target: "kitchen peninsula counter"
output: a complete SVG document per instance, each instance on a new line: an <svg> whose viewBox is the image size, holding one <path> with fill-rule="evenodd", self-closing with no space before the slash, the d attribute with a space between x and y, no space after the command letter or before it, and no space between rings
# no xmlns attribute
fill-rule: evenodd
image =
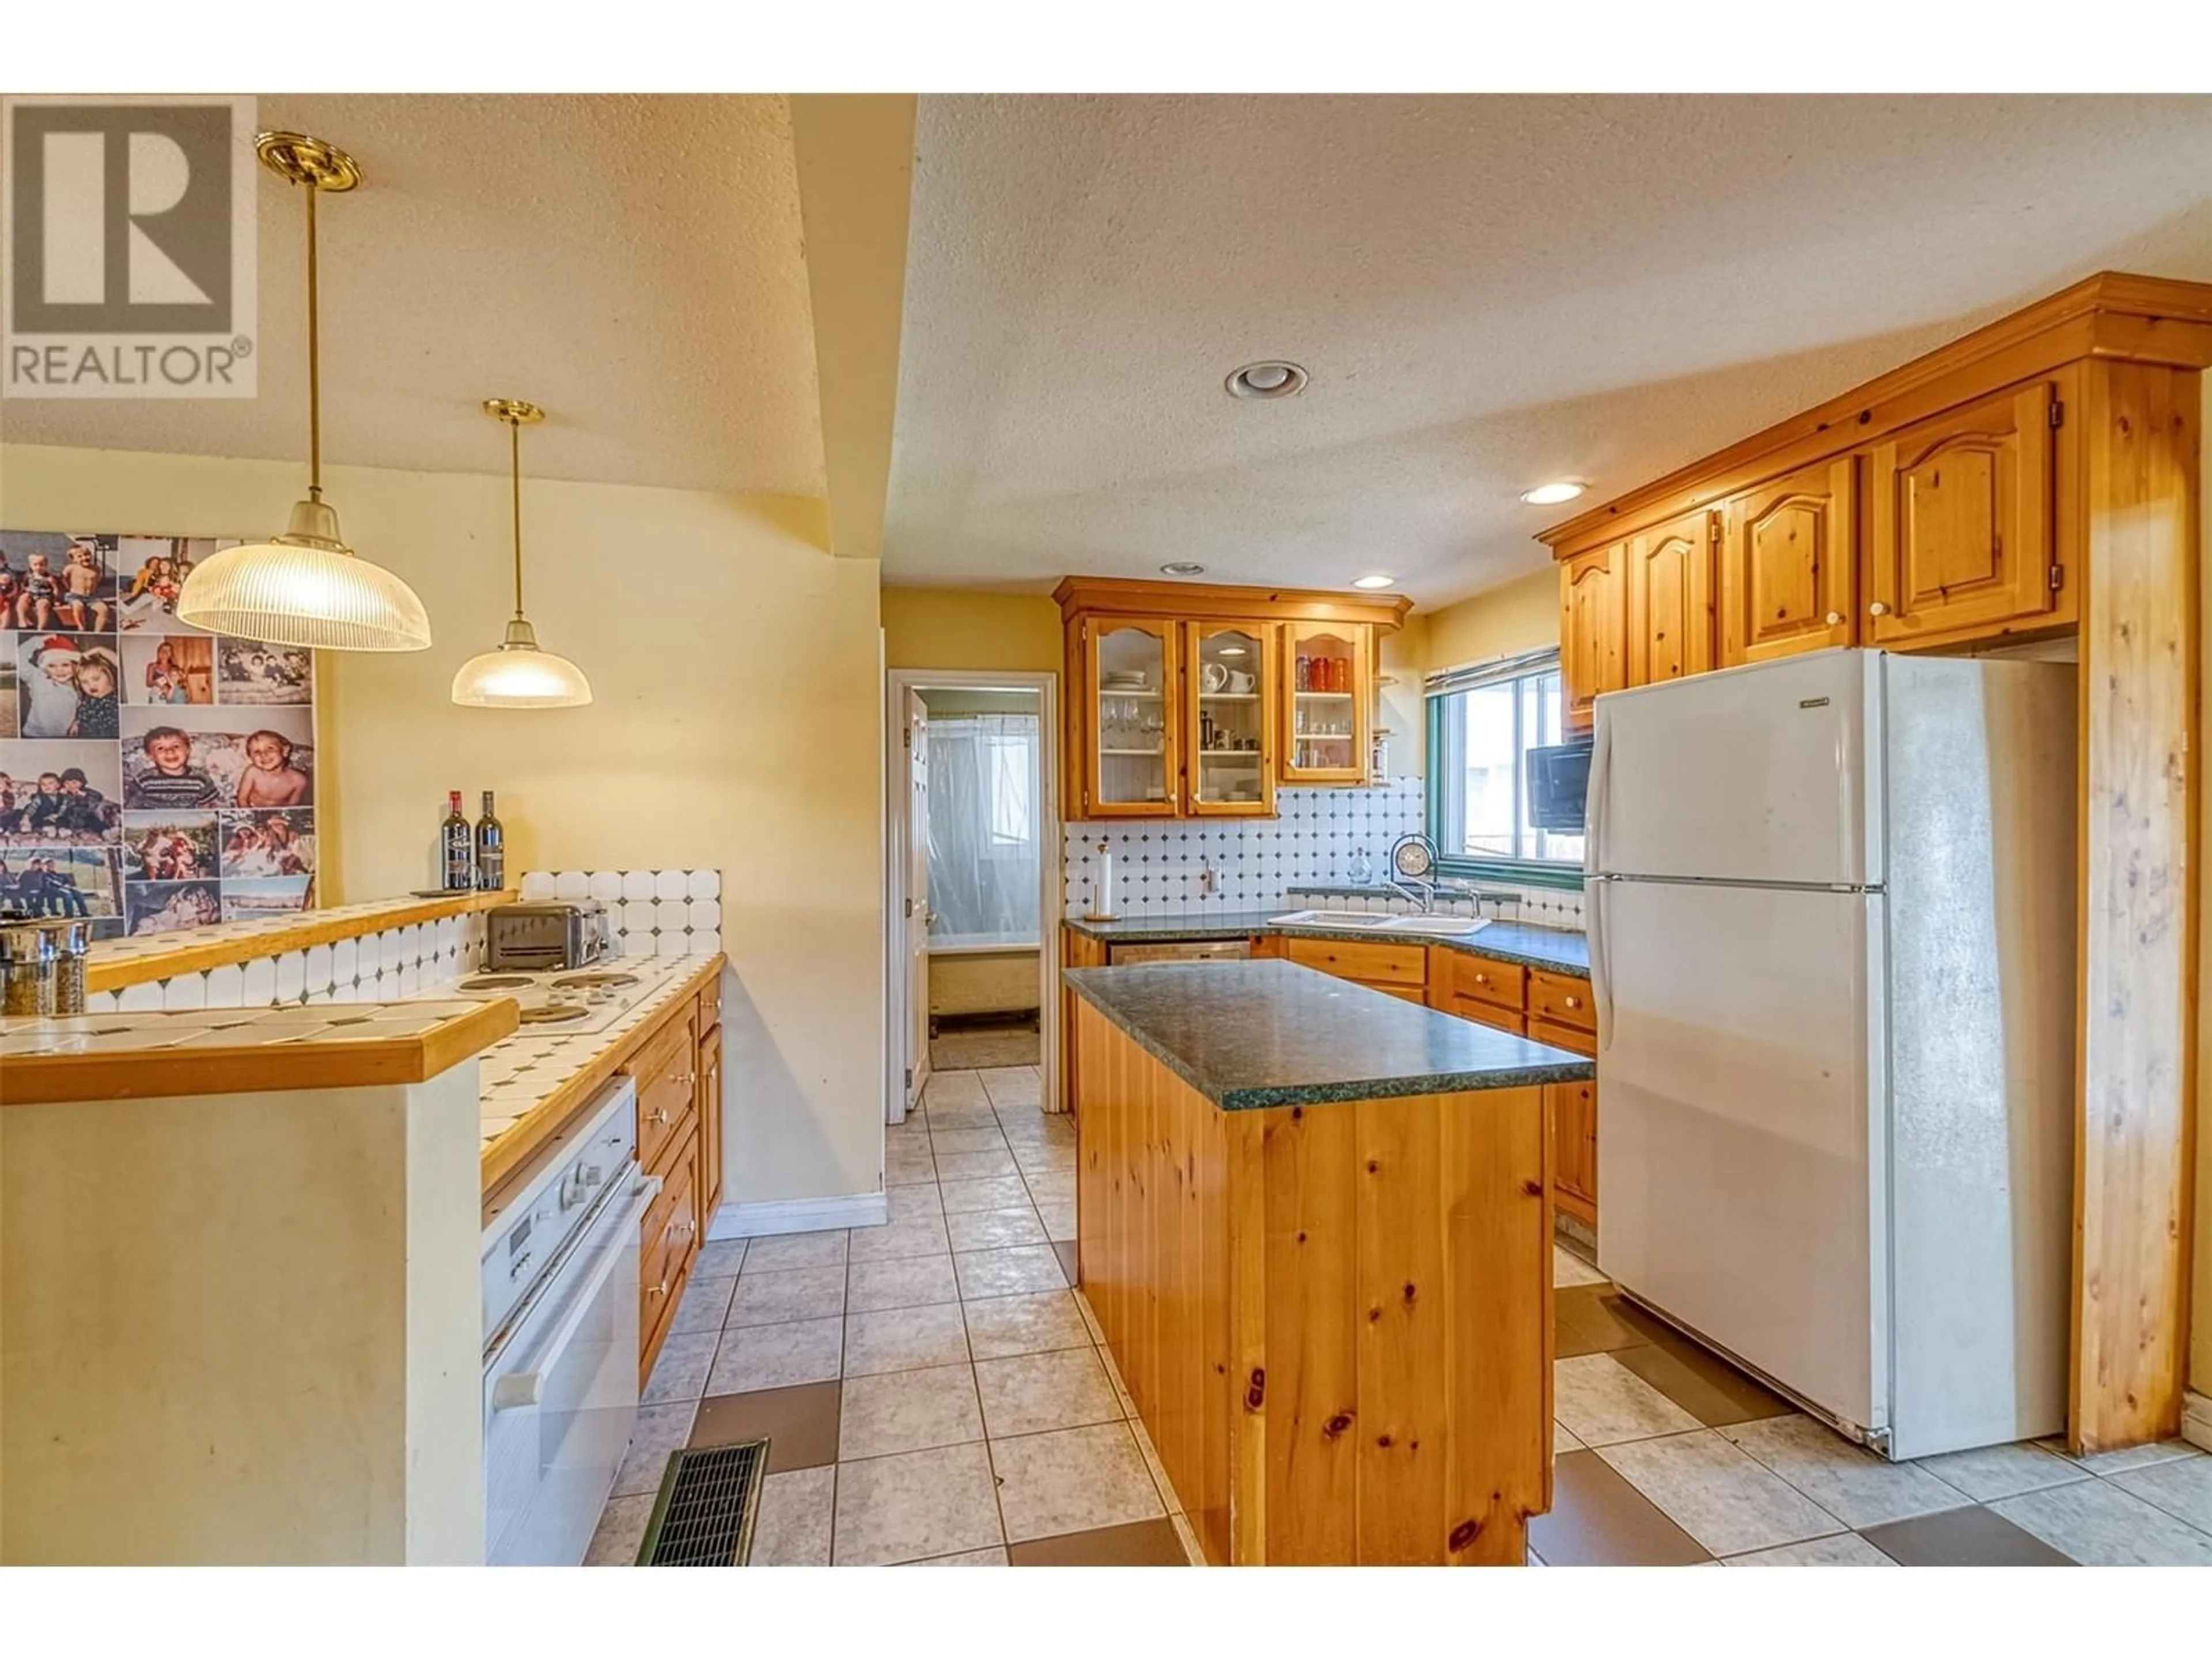
<svg viewBox="0 0 2212 1659"><path fill-rule="evenodd" d="M1522 1565L1528 1517L1551 1504L1551 1212L1545 1085L1589 1077L1590 1061L1283 961L1068 969L1076 1009L1079 1279L1208 1560L1220 1564Z"/></svg>

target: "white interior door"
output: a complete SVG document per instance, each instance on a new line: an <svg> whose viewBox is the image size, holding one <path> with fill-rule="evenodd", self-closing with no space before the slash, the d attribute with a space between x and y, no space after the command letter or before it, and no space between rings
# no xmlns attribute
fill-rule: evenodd
<svg viewBox="0 0 2212 1659"><path fill-rule="evenodd" d="M919 693L909 689L906 694L904 734L908 760L908 779L905 921L905 967L908 1013L906 1075L906 1105L910 1111L918 1105L929 1073L929 928L932 914L929 902L929 781L927 707Z"/></svg>
<svg viewBox="0 0 2212 1659"><path fill-rule="evenodd" d="M1595 931L1601 936L1598 1264L1621 1285L1848 1424L1886 1427L1887 1385L1875 1372L1885 1341L1886 1204L1873 1172L1885 1168L1882 1115L1870 1111L1881 1046L1867 988L1877 973L1883 919L1879 895L1617 881L1594 884Z"/></svg>

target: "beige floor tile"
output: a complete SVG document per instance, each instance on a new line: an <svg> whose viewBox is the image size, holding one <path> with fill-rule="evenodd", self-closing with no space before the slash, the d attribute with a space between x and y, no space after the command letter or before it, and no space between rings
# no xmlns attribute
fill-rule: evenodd
<svg viewBox="0 0 2212 1659"><path fill-rule="evenodd" d="M942 1206L945 1214L1024 1206L1031 1203L1028 1188L1018 1175L973 1180L948 1180L940 1183Z"/></svg>
<svg viewBox="0 0 2212 1659"><path fill-rule="evenodd" d="M1073 1146L1048 1142L1036 1145L1018 1144L1012 1148L1016 1163L1025 1177L1060 1174L1073 1176L1076 1170L1076 1154Z"/></svg>
<svg viewBox="0 0 2212 1659"><path fill-rule="evenodd" d="M763 1485L749 1565L758 1566L828 1566L830 1560L836 1479L834 1464L767 1476Z"/></svg>
<svg viewBox="0 0 2212 1659"><path fill-rule="evenodd" d="M2180 1460L2172 1460L2110 1477L2111 1483L2204 1532L2212 1535L2212 1457L2200 1456Z"/></svg>
<svg viewBox="0 0 2212 1659"><path fill-rule="evenodd" d="M1037 1105L1041 1098L1041 1073L1036 1066L986 1068L978 1074L994 1106L1002 1109Z"/></svg>
<svg viewBox="0 0 2212 1659"><path fill-rule="evenodd" d="M670 1327L671 1334L720 1330L724 1327L736 1281L732 1279L699 1279L694 1274Z"/></svg>
<svg viewBox="0 0 2212 1659"><path fill-rule="evenodd" d="M949 1131L998 1131L997 1115L987 1103L977 1102L944 1105L932 1109L926 1120L927 1127L932 1134Z"/></svg>
<svg viewBox="0 0 2212 1659"><path fill-rule="evenodd" d="M953 1250L963 1253L1047 1244L1049 1238L1034 1208L1025 1204L1014 1209L964 1212L945 1217L946 1231Z"/></svg>
<svg viewBox="0 0 2212 1659"><path fill-rule="evenodd" d="M1090 1346L1093 1340L1074 1293L1063 1291L967 1301L963 1306L973 1357L979 1360Z"/></svg>
<svg viewBox="0 0 2212 1659"><path fill-rule="evenodd" d="M2143 1468L2157 1463L2206 1456L2205 1453L2184 1440L2169 1439L2106 1453L2094 1454L2068 1460L2091 1474L2107 1476ZM2058 1455L2065 1455L2063 1446L2051 1442L2039 1442L2039 1445Z"/></svg>
<svg viewBox="0 0 2212 1659"><path fill-rule="evenodd" d="M1017 1166L1011 1153L1002 1143L998 1150L956 1153L939 1152L936 1162L940 1182L994 1178L1017 1175Z"/></svg>
<svg viewBox="0 0 2212 1659"><path fill-rule="evenodd" d="M746 1276L760 1272L842 1267L848 1259L848 1230L831 1230L757 1237L750 1242L744 1270Z"/></svg>
<svg viewBox="0 0 2212 1659"><path fill-rule="evenodd" d="M1127 1425L1120 1422L991 1441L990 1455L1000 1482L1000 1495L1009 1542L1123 1523L1164 1515L1165 1509Z"/></svg>
<svg viewBox="0 0 2212 1659"><path fill-rule="evenodd" d="M668 1457L688 1444L698 1409L697 1401L685 1401L676 1404L641 1407L628 1451L612 1486L612 1495L618 1498L659 1492Z"/></svg>
<svg viewBox="0 0 2212 1659"><path fill-rule="evenodd" d="M888 1224L892 1225L922 1216L943 1214L945 1207L941 1195L933 1182L927 1186L916 1185L888 1189L886 1193ZM855 1230L855 1238L860 1232L878 1230Z"/></svg>
<svg viewBox="0 0 2212 1659"><path fill-rule="evenodd" d="M940 1109L964 1105L988 1106L988 1096L981 1076L973 1069L933 1070L925 1085L923 1101L925 1112L933 1116Z"/></svg>
<svg viewBox="0 0 2212 1659"><path fill-rule="evenodd" d="M1049 1239L1055 1241L1073 1241L1077 1237L1078 1214L1076 1206L1071 1202L1038 1206L1037 1213Z"/></svg>
<svg viewBox="0 0 2212 1659"><path fill-rule="evenodd" d="M951 1257L933 1255L853 1263L848 1270L847 1311L863 1312L955 1301L958 1298Z"/></svg>
<svg viewBox="0 0 2212 1659"><path fill-rule="evenodd" d="M1892 1462L1851 1443L1808 1416L1790 1414L1721 1428L1724 1437L1848 1526L1859 1528L1961 1506L1969 1501L1963 1492L1911 1464Z"/></svg>
<svg viewBox="0 0 2212 1659"><path fill-rule="evenodd" d="M841 1404L839 1453L840 1462L896 1454L981 1439L985 1434L973 1371L965 1362L933 1368L845 1378Z"/></svg>
<svg viewBox="0 0 2212 1659"><path fill-rule="evenodd" d="M981 1362L975 1365L975 1379L988 1435L996 1438L1116 1420L1123 1415L1121 1404L1094 1349L1085 1346Z"/></svg>
<svg viewBox="0 0 2212 1659"><path fill-rule="evenodd" d="M1054 1203L1074 1204L1077 1200L1076 1177L1073 1172L1047 1171L1026 1176L1025 1180L1032 1201L1038 1206Z"/></svg>
<svg viewBox="0 0 2212 1659"><path fill-rule="evenodd" d="M1048 1245L956 1255L951 1258L962 1299L981 1299L1065 1289L1067 1285L1056 1253Z"/></svg>
<svg viewBox="0 0 2212 1659"><path fill-rule="evenodd" d="M844 1375L848 1377L916 1370L968 1361L969 1355L961 1304L948 1303L847 1315L845 1333Z"/></svg>
<svg viewBox="0 0 2212 1659"><path fill-rule="evenodd" d="M656 1502L655 1494L616 1498L605 1506L583 1562L586 1566L634 1566Z"/></svg>
<svg viewBox="0 0 2212 1659"><path fill-rule="evenodd" d="M856 1263L920 1255L950 1254L945 1217L937 1210L895 1217L881 1226L854 1230L850 1243L850 1261ZM934 1187L890 1188L891 1194L928 1192L934 1197Z"/></svg>
<svg viewBox="0 0 2212 1659"><path fill-rule="evenodd" d="M1554 1361L1554 1417L1585 1444L1592 1447L1686 1431L1700 1426L1697 1419L1607 1355L1595 1352Z"/></svg>
<svg viewBox="0 0 2212 1659"><path fill-rule="evenodd" d="M741 1238L711 1242L703 1246L693 1265L692 1281L696 1284L702 1279L734 1279L740 1272L749 1241Z"/></svg>
<svg viewBox="0 0 2212 1659"><path fill-rule="evenodd" d="M1006 1553L1003 1546L897 1564L902 1567L931 1567L1006 1566L1009 1565Z"/></svg>
<svg viewBox="0 0 2212 1659"><path fill-rule="evenodd" d="M704 1393L721 1334L716 1331L672 1334L665 1339L652 1374L641 1395L641 1405L661 1405L696 1400Z"/></svg>
<svg viewBox="0 0 2212 1659"><path fill-rule="evenodd" d="M817 1319L842 1315L844 1310L847 1268L842 1265L780 1271L756 1272L750 1265L739 1277L726 1323L731 1328L779 1323L804 1319Z"/></svg>
<svg viewBox="0 0 2212 1659"><path fill-rule="evenodd" d="M2212 1565L2212 1538L2111 1480L2087 1480L2031 1492L1989 1504L1987 1508L2085 1565Z"/></svg>
<svg viewBox="0 0 2212 1659"><path fill-rule="evenodd" d="M843 1321L837 1316L726 1330L714 1361L707 1392L721 1395L835 1380L841 1372Z"/></svg>
<svg viewBox="0 0 2212 1659"><path fill-rule="evenodd" d="M1585 1443L1563 1425L1555 1420L1553 1425L1553 1455L1585 1449Z"/></svg>
<svg viewBox="0 0 2212 1659"><path fill-rule="evenodd" d="M1007 1140L996 1127L973 1128L954 1128L932 1127L932 1147L940 1160L950 1155L994 1152L1004 1153L1009 1150Z"/></svg>
<svg viewBox="0 0 2212 1659"><path fill-rule="evenodd" d="M1554 1286L1559 1288L1607 1283L1605 1276L1578 1256L1555 1243L1553 1252Z"/></svg>
<svg viewBox="0 0 2212 1659"><path fill-rule="evenodd" d="M2088 1477L2087 1473L2064 1458L2055 1456L2032 1443L2017 1443L1917 1459L1917 1466L1978 1502L1984 1503Z"/></svg>
<svg viewBox="0 0 2212 1659"><path fill-rule="evenodd" d="M896 1149L886 1149L884 1166L884 1181L887 1188L915 1184L935 1182L938 1177L933 1158L927 1146L908 1145Z"/></svg>
<svg viewBox="0 0 2212 1659"><path fill-rule="evenodd" d="M839 1565L879 1565L923 1559L1001 1546L1005 1540L991 1462L983 1443L978 1442L842 1464L838 1469L833 1559Z"/></svg>
<svg viewBox="0 0 2212 1659"><path fill-rule="evenodd" d="M1861 1566L1893 1567L1899 1565L1856 1534L1847 1533L1729 1557L1722 1565L1732 1566Z"/></svg>
<svg viewBox="0 0 2212 1659"><path fill-rule="evenodd" d="M1698 1543L1717 1556L1736 1554L1844 1531L1841 1522L1717 1433L1701 1430L1692 1433L1601 1446L1596 1454Z"/></svg>

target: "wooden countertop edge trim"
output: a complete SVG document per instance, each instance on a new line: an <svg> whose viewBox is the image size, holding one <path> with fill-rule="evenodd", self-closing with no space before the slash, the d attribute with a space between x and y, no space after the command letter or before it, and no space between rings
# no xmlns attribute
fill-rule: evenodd
<svg viewBox="0 0 2212 1659"><path fill-rule="evenodd" d="M560 1130L578 1109L685 1010L686 1000L716 981L728 959L720 952L701 959L699 967L662 994L670 999L660 1017L635 1029L547 1096L484 1150L480 1159L480 1187L487 1199L550 1137Z"/></svg>
<svg viewBox="0 0 2212 1659"><path fill-rule="evenodd" d="M240 1044L237 1046L135 1050L124 1053L12 1056L0 1062L0 1106L64 1104L131 1099L410 1085L433 1079L520 1029L520 1006L510 998L494 998L418 1034L377 1041Z"/></svg>
<svg viewBox="0 0 2212 1659"><path fill-rule="evenodd" d="M491 908L520 899L517 891L474 892L397 904L376 912L341 917L327 912L307 911L295 926L222 940L198 943L106 962L95 951L87 964L87 989L92 993L118 991L131 986L380 932Z"/></svg>
<svg viewBox="0 0 2212 1659"><path fill-rule="evenodd" d="M1536 532L1556 561L1563 562L1686 513L1713 506L1730 493L1831 454L1841 454L1953 405L2085 356L2108 356L2201 368L2212 364L2212 285L2110 271L2100 273L1993 321L1738 441ZM2003 368L1985 387L1960 387L1959 398L1940 400L1932 407L1879 410L1955 376L1963 377L1984 366Z"/></svg>

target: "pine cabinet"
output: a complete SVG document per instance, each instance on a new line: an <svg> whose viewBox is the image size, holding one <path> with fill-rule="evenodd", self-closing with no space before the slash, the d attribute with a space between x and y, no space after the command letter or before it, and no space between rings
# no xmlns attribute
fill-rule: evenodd
<svg viewBox="0 0 2212 1659"><path fill-rule="evenodd" d="M1848 456L1806 468L1737 495L1725 506L1720 574L1722 661L1729 666L1856 642L1855 460Z"/></svg>
<svg viewBox="0 0 2212 1659"><path fill-rule="evenodd" d="M2054 495L2055 451L2063 406L2051 381L2038 381L1902 429L1870 452L1869 569L1872 591L1861 636L1881 647L1926 644L2049 623L2062 599L2063 569L2057 557Z"/></svg>
<svg viewBox="0 0 2212 1659"><path fill-rule="evenodd" d="M1279 687L1275 633L1266 623L1182 623L1186 653L1183 751L1188 757L1188 808L1192 816L1273 816L1275 810L1276 738L1273 710Z"/></svg>
<svg viewBox="0 0 2212 1659"><path fill-rule="evenodd" d="M1715 555L1721 528L1718 514L1698 510L1633 538L1626 544L1626 685L1646 685L1708 672L1716 665Z"/></svg>
<svg viewBox="0 0 2212 1659"><path fill-rule="evenodd" d="M1624 568L1627 562L1627 545L1621 544L1589 552L1563 564L1561 574L1561 662L1563 683L1563 723L1571 727L1587 729L1594 721L1595 699L1600 695L1627 686Z"/></svg>
<svg viewBox="0 0 2212 1659"><path fill-rule="evenodd" d="M1081 629L1085 675L1086 816L1099 817L1180 816L1182 803L1181 770L1177 761L1180 657L1176 622L1158 617L1087 620Z"/></svg>
<svg viewBox="0 0 2212 1659"><path fill-rule="evenodd" d="M1282 781L1287 784L1364 783L1369 780L1372 647L1368 629L1358 625L1289 623L1282 626L1283 693L1277 704L1281 712Z"/></svg>

